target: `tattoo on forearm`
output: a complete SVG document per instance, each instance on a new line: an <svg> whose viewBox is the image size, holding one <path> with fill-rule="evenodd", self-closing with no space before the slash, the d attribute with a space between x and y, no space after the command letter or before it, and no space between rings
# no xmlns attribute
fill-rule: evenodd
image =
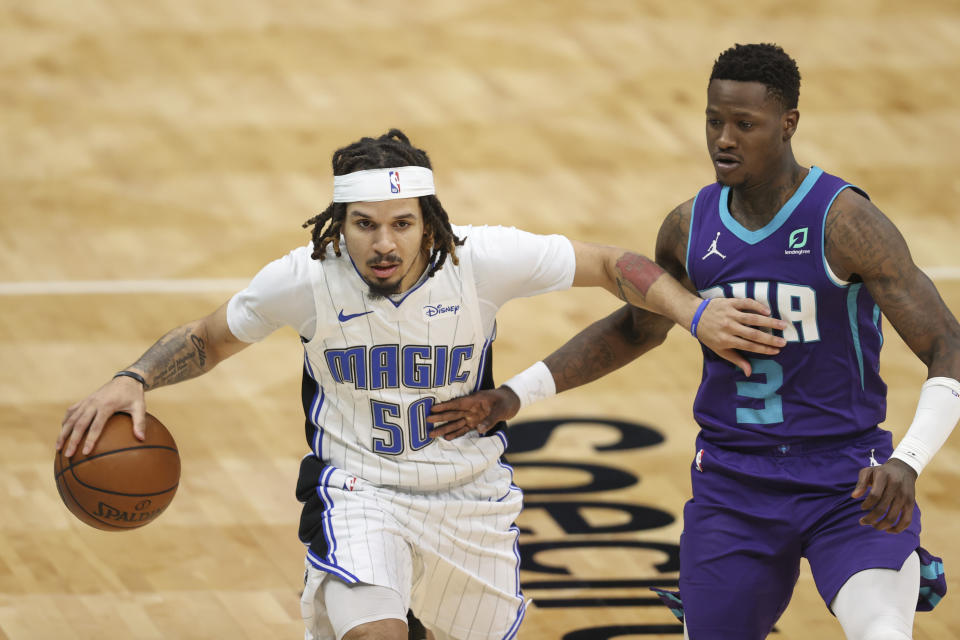
<svg viewBox="0 0 960 640"><path fill-rule="evenodd" d="M581 341L572 341L550 356L545 361L551 371L555 372L557 392L579 386L596 379L615 369L615 352L607 341L598 336L596 339L588 339Z"/></svg>
<svg viewBox="0 0 960 640"><path fill-rule="evenodd" d="M198 357L200 367L204 367L206 359L205 344L203 339L195 334L191 334L190 338L196 349Z"/></svg>
<svg viewBox="0 0 960 640"><path fill-rule="evenodd" d="M625 365L647 351L662 343L673 324L670 320L658 315L631 307L625 307L588 327L544 360L554 375L558 392L573 388L595 380Z"/></svg>
<svg viewBox="0 0 960 640"><path fill-rule="evenodd" d="M665 272L660 266L643 256L632 253L626 253L617 260L616 265L618 273L617 282L621 295L626 301L625 285L637 291L642 298L646 297L648 291L653 284Z"/></svg>
<svg viewBox="0 0 960 640"><path fill-rule="evenodd" d="M181 327L170 332L155 343L133 366L144 371L149 382L149 388L160 387L196 377L205 371L207 356L204 339L198 335L189 327Z"/></svg>

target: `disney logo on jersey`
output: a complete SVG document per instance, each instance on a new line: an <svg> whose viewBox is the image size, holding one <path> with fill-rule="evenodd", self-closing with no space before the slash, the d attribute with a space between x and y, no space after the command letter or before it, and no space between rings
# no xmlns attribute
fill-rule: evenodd
<svg viewBox="0 0 960 640"><path fill-rule="evenodd" d="M425 305L423 308L423 321L429 321L440 316L444 316L457 315L461 307L459 304L447 303L442 303L434 305Z"/></svg>
<svg viewBox="0 0 960 640"><path fill-rule="evenodd" d="M389 174L390 190L392 194L397 194L401 192L400 183L400 177L398 171L390 171Z"/></svg>
<svg viewBox="0 0 960 640"><path fill-rule="evenodd" d="M808 226L802 228L798 228L792 231L788 239L788 248L784 252L785 255L803 255L810 254L811 250L805 248L808 238Z"/></svg>

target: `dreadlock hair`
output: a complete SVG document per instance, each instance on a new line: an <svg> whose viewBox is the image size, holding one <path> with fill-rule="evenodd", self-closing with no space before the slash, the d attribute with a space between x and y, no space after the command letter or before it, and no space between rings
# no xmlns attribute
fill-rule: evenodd
<svg viewBox="0 0 960 640"><path fill-rule="evenodd" d="M408 166L432 168L427 152L413 146L403 132L394 128L376 139L366 137L334 152L332 162L334 175L339 176L363 170ZM430 252L428 262L431 266L427 274L430 278L442 267L448 255L454 264L458 264L455 248L464 244L453 232L446 212L435 195L426 195L418 198L427 232L422 249ZM321 260L325 258L327 246L331 244L336 255L341 256L340 236L347 209L347 203L331 203L326 209L303 224L304 229L313 226L311 233L313 244L312 258Z"/></svg>
<svg viewBox="0 0 960 640"><path fill-rule="evenodd" d="M800 81L800 75L796 62L780 47L774 44L737 44L722 53L714 63L710 79L730 80L763 83L767 88L768 94L778 100L784 110L796 108L798 104Z"/></svg>

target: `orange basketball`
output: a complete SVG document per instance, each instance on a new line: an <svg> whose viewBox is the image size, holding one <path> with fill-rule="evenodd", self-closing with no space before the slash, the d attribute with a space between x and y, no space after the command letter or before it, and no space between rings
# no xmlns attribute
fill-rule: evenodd
<svg viewBox="0 0 960 640"><path fill-rule="evenodd" d="M133 434L131 416L119 412L109 418L93 450L87 456L78 451L70 458L64 457L62 450L55 453L55 477L60 497L71 512L84 523L99 529L113 531L137 528L154 521L169 505L177 490L181 469L178 449L172 436L163 424L150 414L146 414L145 441L139 441Z"/></svg>

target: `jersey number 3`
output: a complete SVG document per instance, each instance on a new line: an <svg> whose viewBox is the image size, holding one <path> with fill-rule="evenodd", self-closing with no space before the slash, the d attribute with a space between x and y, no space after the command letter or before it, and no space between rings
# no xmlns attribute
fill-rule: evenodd
<svg viewBox="0 0 960 640"><path fill-rule="evenodd" d="M752 369L752 374L748 380L736 383L737 394L742 397L763 400L763 408L755 408L737 407L736 412L737 423L756 424L775 424L783 422L782 398L777 392L783 384L783 370L781 365L773 360L749 358ZM758 377L762 377L764 382L750 381Z"/></svg>

